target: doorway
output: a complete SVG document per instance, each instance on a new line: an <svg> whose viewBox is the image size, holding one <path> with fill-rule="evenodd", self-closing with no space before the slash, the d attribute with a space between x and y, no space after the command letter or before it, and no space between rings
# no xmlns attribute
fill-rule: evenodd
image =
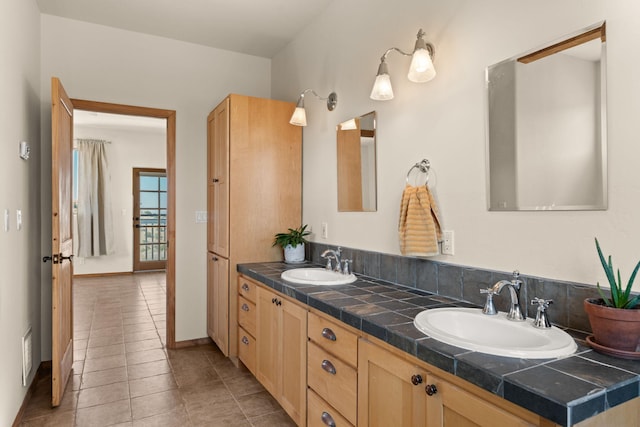
<svg viewBox="0 0 640 427"><path fill-rule="evenodd" d="M165 216L164 239L166 243L164 248L166 282L166 348L175 348L175 247L175 193L176 189L175 180L175 111L107 103L92 101L72 99L75 109L98 113L106 113L119 115L158 118L166 120L166 167L165 204L166 208L164 212Z"/></svg>
<svg viewBox="0 0 640 427"><path fill-rule="evenodd" d="M166 266L166 253L167 241L166 236L167 178L165 169L145 168L133 168L133 223L133 272L156 270L164 270Z"/></svg>

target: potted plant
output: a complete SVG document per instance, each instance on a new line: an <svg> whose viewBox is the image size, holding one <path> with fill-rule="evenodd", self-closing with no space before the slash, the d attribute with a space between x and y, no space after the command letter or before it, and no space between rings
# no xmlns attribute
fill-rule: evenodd
<svg viewBox="0 0 640 427"><path fill-rule="evenodd" d="M624 288L619 269L615 275L611 256L606 260L602 253L599 243L596 237L595 242L600 261L606 274L611 290L611 298L607 296L598 283L597 288L601 298L587 298L584 302L584 307L593 331L593 340L587 340L595 350L612 355L625 358L640 358L640 295L632 295L631 291L635 277L640 267L639 261Z"/></svg>
<svg viewBox="0 0 640 427"><path fill-rule="evenodd" d="M305 244L308 241L304 238L311 233L306 230L307 224L294 229L289 228L287 233L277 233L274 238L272 247L278 245L282 247L284 251L285 262L292 263L302 263L305 259Z"/></svg>

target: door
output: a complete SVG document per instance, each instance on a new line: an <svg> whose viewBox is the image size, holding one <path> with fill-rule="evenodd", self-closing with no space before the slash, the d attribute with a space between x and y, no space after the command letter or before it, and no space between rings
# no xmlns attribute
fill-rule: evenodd
<svg viewBox="0 0 640 427"><path fill-rule="evenodd" d="M229 323L228 319L229 313L229 263L227 259L217 256L216 254L208 253L207 288L207 322L208 334L216 344L224 355L227 356L229 351L228 347L229 333L228 334Z"/></svg>
<svg viewBox="0 0 640 427"><path fill-rule="evenodd" d="M134 271L157 270L162 270L166 269L167 251L167 181L166 170L162 169L140 168L133 168L133 185L134 205L133 209L134 263Z"/></svg>
<svg viewBox="0 0 640 427"><path fill-rule="evenodd" d="M73 269L71 263L72 257L72 152L73 106L60 81L56 78L52 78L52 203L52 368L52 406L59 406L72 369L73 357L72 282Z"/></svg>
<svg viewBox="0 0 640 427"><path fill-rule="evenodd" d="M426 427L426 403L424 383L428 374L422 369L395 355L367 341L360 339L358 350L358 424L373 427L384 427L393 425L417 427Z"/></svg>
<svg viewBox="0 0 640 427"><path fill-rule="evenodd" d="M211 183L209 198L209 213L211 226L209 230L210 245L209 250L225 258L229 258L229 134L229 97L211 112L209 119L209 158Z"/></svg>

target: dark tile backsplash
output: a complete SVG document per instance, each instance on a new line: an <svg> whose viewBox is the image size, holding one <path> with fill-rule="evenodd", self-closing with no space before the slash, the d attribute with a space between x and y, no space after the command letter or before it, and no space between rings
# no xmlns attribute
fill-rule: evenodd
<svg viewBox="0 0 640 427"><path fill-rule="evenodd" d="M480 306L484 305L485 295L480 294L480 290L491 286L501 279L511 279L513 272L503 272L456 265L420 258L406 257L350 248L343 248L343 259L351 259L354 273L434 293L439 295L467 301ZM549 319L556 325L589 332L591 328L583 308L583 299L588 298L599 298L598 292L594 286L545 278L521 275L520 279L525 283L521 293L521 305L527 317L536 317L536 307L529 304L534 297L554 300L548 311ZM314 242L310 242L307 249L307 259L315 263L324 264L321 254L325 249L335 249L335 245L328 245ZM494 296L495 307L500 311L509 311L509 292L503 291L500 295Z"/></svg>

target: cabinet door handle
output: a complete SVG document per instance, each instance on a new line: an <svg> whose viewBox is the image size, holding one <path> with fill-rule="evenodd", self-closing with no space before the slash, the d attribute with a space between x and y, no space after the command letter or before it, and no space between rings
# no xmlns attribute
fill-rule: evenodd
<svg viewBox="0 0 640 427"><path fill-rule="evenodd" d="M321 365L322 369L329 373L329 374L336 375L336 370L334 366L330 361L325 359L326 360L323 360Z"/></svg>
<svg viewBox="0 0 640 427"><path fill-rule="evenodd" d="M321 335L325 338L331 341L335 341L338 339L337 338L334 332L329 328L323 328Z"/></svg>
<svg viewBox="0 0 640 427"><path fill-rule="evenodd" d="M212 260L214 261L218 261L219 260L218 257L214 256L212 256Z"/></svg>
<svg viewBox="0 0 640 427"><path fill-rule="evenodd" d="M423 381L422 376L419 374L415 374L417 375L412 375L411 379L411 383L414 385L418 385L422 383Z"/></svg>
<svg viewBox="0 0 640 427"><path fill-rule="evenodd" d="M245 283L241 287L243 291L248 292L250 291L250 287Z"/></svg>
<svg viewBox="0 0 640 427"><path fill-rule="evenodd" d="M330 427L336 427L335 421L334 420L330 414L325 411L323 411L321 417L322 422L327 426Z"/></svg>
<svg viewBox="0 0 640 427"><path fill-rule="evenodd" d="M437 392L438 391L436 385L434 384L430 384L425 387L426 394L429 396L435 395Z"/></svg>
<svg viewBox="0 0 640 427"><path fill-rule="evenodd" d="M241 340L242 343L246 345L249 345L249 341L247 337L245 336L243 336Z"/></svg>
<svg viewBox="0 0 640 427"><path fill-rule="evenodd" d="M249 306L245 303L243 303L241 307L242 310L246 312L249 312L250 310Z"/></svg>
<svg viewBox="0 0 640 427"><path fill-rule="evenodd" d="M215 183L218 183L219 181L219 179L218 178L214 178L211 180Z"/></svg>
<svg viewBox="0 0 640 427"><path fill-rule="evenodd" d="M271 302L275 304L277 300L275 297L273 298L272 298Z"/></svg>

